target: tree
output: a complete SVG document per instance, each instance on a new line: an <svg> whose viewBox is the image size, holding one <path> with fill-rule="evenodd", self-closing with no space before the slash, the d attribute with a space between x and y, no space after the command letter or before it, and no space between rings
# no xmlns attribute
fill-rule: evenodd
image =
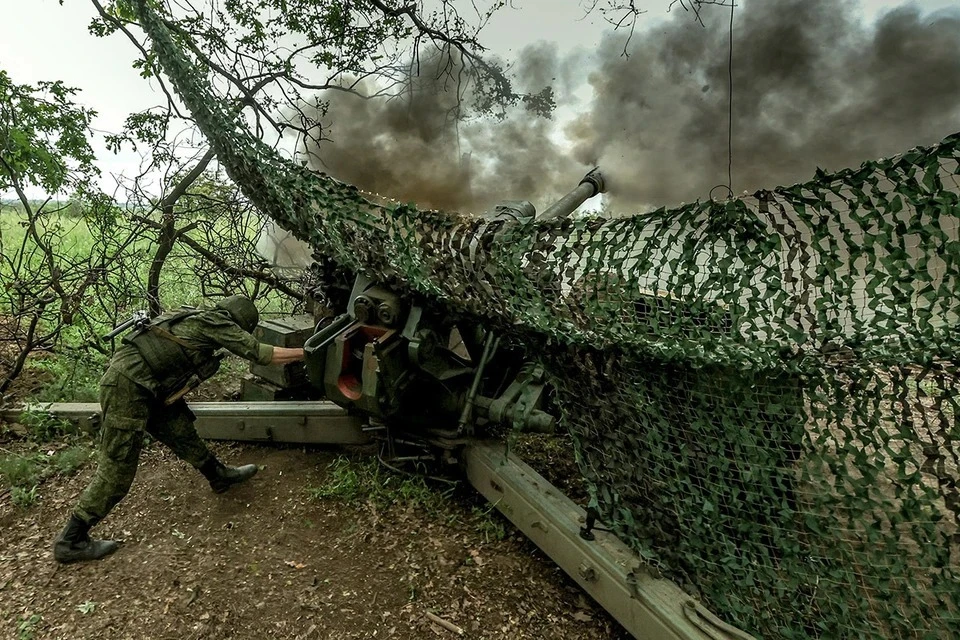
<svg viewBox="0 0 960 640"><path fill-rule="evenodd" d="M85 326L90 335L97 310L109 315L125 293L121 257L134 239L134 229L118 232L118 213L110 198L99 192L94 182L98 172L88 138L93 112L72 102L76 90L58 82L40 82L36 86L15 84L6 72L0 69L0 192L14 192L20 207L8 209L0 220L0 341L14 347L0 352L0 392L4 392L23 369L27 356L37 348L52 349L69 327ZM64 249L68 240L78 241L79 234L92 240L88 250L78 253ZM49 195L38 203L27 196L31 189L41 189ZM68 194L71 199L63 203L53 198ZM68 211L81 217L62 216Z"/></svg>
<svg viewBox="0 0 960 640"><path fill-rule="evenodd" d="M638 17L646 11L637 6L636 0L587 0L585 8L586 13L599 13L607 23L611 25L615 31L620 30L628 31L623 50L623 55L628 57L630 43L635 30ZM667 10L672 10L676 7L692 12L699 23L703 25L701 12L705 6L715 6L728 7L735 6L736 0L671 0Z"/></svg>
<svg viewBox="0 0 960 640"><path fill-rule="evenodd" d="M18 86L0 69L0 192L11 192L17 197L14 206L0 207L0 393L6 391L23 370L29 356L36 351L67 351L79 357L92 352L106 355L110 347L98 337L132 310L147 305L154 314L160 312L161 280L182 296L186 279L202 296L276 289L294 297L302 297L296 288L278 278L252 250L261 216L240 195L236 187L208 169L213 155L207 151L198 156L183 152L181 143L166 141L166 123L152 113L132 115L125 131L107 140L113 149L125 143L147 145L147 170L122 180L122 206L97 189L98 173L89 140L94 112L73 102L76 90L54 81ZM162 195L158 198L150 187L149 172L158 167L165 168ZM168 260L178 246L186 249L172 267ZM38 201L29 196L38 190L47 194Z"/></svg>
<svg viewBox="0 0 960 640"><path fill-rule="evenodd" d="M296 300L303 300L303 291L270 270L268 263L254 251L255 236L265 219L216 168L214 153L210 149L192 144L193 133L189 121L179 119L169 104L166 108L131 114L122 132L107 137L108 148L116 150L126 145L144 153L140 170L119 177L119 190L127 205L126 212L142 229L141 240L150 240L144 294L148 311L155 316L164 308L161 282L165 280L171 285L196 286L204 297L245 292L249 295L277 290ZM178 251L185 252L173 267L167 259ZM182 295L185 286L172 286L174 296ZM178 128L186 130L189 135L170 134ZM184 303L183 299L167 299L174 303Z"/></svg>
<svg viewBox="0 0 960 640"><path fill-rule="evenodd" d="M357 91L361 83L375 78L378 89L365 97L401 96L421 72L443 77L457 94L471 99L452 115L461 118L463 106L481 113L503 114L504 108L518 103L538 113L549 113L554 107L549 87L532 94L517 92L502 65L486 59L478 36L493 14L507 3L503 0L493 0L485 10L477 3L469 3L472 19L464 18L455 0L437 0L430 11L423 0L400 4L387 0L235 0L225 3L178 1L176 16L168 15L167 25L185 47L208 71L225 97L248 109L259 135L296 135L300 142L320 140L325 133L319 119L326 111L326 104L319 96L322 91ZM167 95L172 111L184 118L162 78L154 71L151 49L130 30L136 21L128 0L91 0L101 16L91 26L92 33L102 36L121 31L137 46L141 57L134 63L144 76L156 78ZM420 67L427 59L432 62L427 69Z"/></svg>
<svg viewBox="0 0 960 640"><path fill-rule="evenodd" d="M501 114L509 104L521 104L531 111L547 113L554 107L548 88L537 94L516 94L503 68L484 59L477 36L492 14L505 3L497 0L486 10L475 9L475 19L468 24L451 0L444 0L430 13L422 2L396 7L384 0L233 0L229 2L178 2L166 22L188 51L200 61L226 97L245 113L260 135L278 141L292 133L299 148L328 134L320 122L327 108L320 91L358 92L374 78L377 89L366 97L397 96L410 89L421 71L443 79L478 112ZM152 50L137 36L135 18L128 0L90 0L100 15L89 27L98 37L122 32L141 54L134 64L144 77L155 79L169 98L165 107L131 115L123 132L107 139L112 149L125 145L147 150L140 174L123 179L127 202L135 202L136 220L157 238L146 291L151 312L160 311L160 272L169 266L167 259L179 244L200 261L208 278L200 281L218 289L247 278L302 300L299 284L285 282L258 260L249 239L233 233L230 248L223 246L224 235L217 235L218 249L212 252L199 235L212 233L210 220L189 219L194 205L242 228L258 214L234 189L229 197L214 201L227 192L220 188L200 194L193 183L217 164L210 152L177 142L193 125L154 68ZM450 118L462 118L460 99ZM154 177L161 174L158 196Z"/></svg>
<svg viewBox="0 0 960 640"><path fill-rule="evenodd" d="M130 115L122 132L107 137L108 148L117 150L126 145L144 152L140 172L121 177L121 188L134 219L144 227L144 233L153 236L153 251L149 261L145 295L151 315L161 312L161 274L171 275L172 270L168 258L179 248L185 250L189 268L174 278L194 278L204 296L246 290L249 295L262 289L280 291L296 300L303 300L303 294L296 285L281 278L255 253L250 229L263 224L263 217L215 170L216 162L213 152L190 143L196 134L190 116L182 112L166 88L162 76L154 75L150 51L130 30L134 25L128 3L92 1L100 17L90 25L90 31L99 37L122 31L141 53L141 58L134 63L144 77L155 77L169 97L166 106ZM209 67L223 71L227 84L238 82L251 58L263 52L265 47L254 39L245 40L245 53L240 62L232 65L216 58L224 53L227 32L215 25L216 21L235 14L243 25L249 26L248 12L237 3L227 3L228 9L205 12L186 3L185 13L175 26L183 38L200 37L213 44L217 54L205 60ZM270 81L265 76L258 79L255 88L241 92L238 108L258 104L251 99ZM274 117L261 106L252 111L273 121Z"/></svg>
<svg viewBox="0 0 960 640"><path fill-rule="evenodd" d="M123 185L132 218L143 227L145 237L151 237L145 293L149 312L156 316L163 308L162 283L173 290L173 297L181 294L195 285L203 298L218 297L241 292L255 299L276 290L296 301L303 300L303 292L298 286L274 273L265 259L257 254L255 247L256 237L265 219L220 172L209 169L214 154L208 150L197 160L185 163L175 158L168 160L170 178L158 199L137 176ZM178 258L173 265L170 261L171 257Z"/></svg>
<svg viewBox="0 0 960 640"><path fill-rule="evenodd" d="M59 193L68 190L89 188L90 180L99 173L94 164L95 158L87 140L90 123L96 112L77 105L71 100L77 89L67 87L61 82L40 82L37 87L14 84L5 70L0 70L0 166L0 190L14 190L22 202L26 197L23 190L29 185L39 186L49 193Z"/></svg>

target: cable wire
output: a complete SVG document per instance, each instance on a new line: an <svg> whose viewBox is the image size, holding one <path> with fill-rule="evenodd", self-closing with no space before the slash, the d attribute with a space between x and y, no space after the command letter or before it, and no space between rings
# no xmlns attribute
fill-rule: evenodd
<svg viewBox="0 0 960 640"><path fill-rule="evenodd" d="M732 197L733 193L732 184L733 148L732 142L733 132L733 39L734 14L735 6L735 0L731 0L730 9L729 36L728 75L729 84L728 89L729 96L728 99L728 188Z"/></svg>

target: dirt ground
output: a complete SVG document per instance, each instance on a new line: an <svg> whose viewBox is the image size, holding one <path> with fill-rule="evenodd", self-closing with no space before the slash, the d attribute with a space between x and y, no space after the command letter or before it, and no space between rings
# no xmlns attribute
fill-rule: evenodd
<svg viewBox="0 0 960 640"><path fill-rule="evenodd" d="M262 471L249 482L217 496L197 472L155 442L146 448L131 492L93 534L124 542L117 553L98 562L61 566L52 560L51 545L95 468L93 460L72 477L51 476L39 486L36 503L25 509L13 505L9 493L0 492L0 638L15 640L103 639L217 640L394 638L398 640L427 638L627 640L631 636L494 509L491 524L508 532L502 540L476 526L475 508L490 509L468 486L444 501L442 513L422 513L401 503L386 508L311 497L307 488L322 486L329 477L331 463L346 452L357 458L366 452L335 447L313 448L211 443L211 448L228 464L258 463ZM517 442L515 447L572 498L581 499L582 490L567 442L538 436ZM193 400L237 400L239 385L236 366L194 391ZM46 382L45 376L29 372L17 381L11 400L21 401ZM8 435L0 440L2 454L36 446ZM463 631L462 635L430 619L428 613Z"/></svg>
<svg viewBox="0 0 960 640"><path fill-rule="evenodd" d="M59 566L51 558L51 543L94 468L91 464L73 478L54 477L40 486L38 503L25 510L13 506L8 497L0 498L0 637L20 640L72 638L242 639L283 638L503 638L622 639L630 637L527 540L514 531L505 540L491 540L456 516L470 512L463 498L451 500L449 519L417 513L398 505L381 512L367 507L311 498L304 488L321 484L338 450L214 444L219 456L231 463L256 462L264 467L252 481L218 496L210 491L202 477L159 445L147 447L132 492L94 533L124 541L117 554L95 563ZM428 619L428 612L464 630L462 636Z"/></svg>

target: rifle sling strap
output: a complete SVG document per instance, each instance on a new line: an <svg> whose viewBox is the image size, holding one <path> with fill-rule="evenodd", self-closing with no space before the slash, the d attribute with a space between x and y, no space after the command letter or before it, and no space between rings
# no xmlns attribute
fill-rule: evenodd
<svg viewBox="0 0 960 640"><path fill-rule="evenodd" d="M160 337L174 342L187 349L196 350L202 348L197 345L177 336L171 332L159 326L153 325L148 325L146 328Z"/></svg>

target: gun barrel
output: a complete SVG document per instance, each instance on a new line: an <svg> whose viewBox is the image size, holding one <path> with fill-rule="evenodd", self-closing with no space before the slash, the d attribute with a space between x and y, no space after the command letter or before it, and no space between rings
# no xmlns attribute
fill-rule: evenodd
<svg viewBox="0 0 960 640"><path fill-rule="evenodd" d="M103 336L102 335L102 340L109 340L115 337L130 327L136 322L136 318L131 318L116 327L111 331Z"/></svg>
<svg viewBox="0 0 960 640"><path fill-rule="evenodd" d="M131 327L140 323L144 323L149 319L146 311L141 310L134 312L131 318L117 326L111 331L100 338L105 341L107 340L111 340Z"/></svg>
<svg viewBox="0 0 960 640"><path fill-rule="evenodd" d="M537 220L548 220L559 217L565 217L569 215L588 199L606 191L603 177L599 169L594 169L583 178L575 189L549 207L538 216Z"/></svg>

